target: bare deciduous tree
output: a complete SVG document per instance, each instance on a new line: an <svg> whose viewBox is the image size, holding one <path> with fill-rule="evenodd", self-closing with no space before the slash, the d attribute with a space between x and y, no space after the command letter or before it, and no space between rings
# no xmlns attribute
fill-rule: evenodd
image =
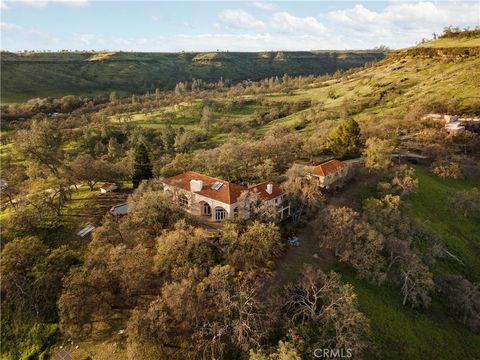
<svg viewBox="0 0 480 360"><path fill-rule="evenodd" d="M474 188L469 191L458 191L452 192L449 196L448 200L454 209L458 209L462 211L464 217L468 217L473 213L480 211L480 191L476 188Z"/></svg>
<svg viewBox="0 0 480 360"><path fill-rule="evenodd" d="M362 354L369 345L369 320L357 308L356 296L351 285L342 283L339 274L332 272L325 274L319 269L314 269L310 267L305 267L302 275L291 289L286 305L291 317L291 326L297 325L297 332L311 331L307 324L315 324L317 331L317 336L313 341L316 347L322 347L342 349L350 349L356 358L360 358Z"/></svg>
<svg viewBox="0 0 480 360"><path fill-rule="evenodd" d="M439 275L438 283L442 294L446 296L448 306L457 317L460 322L468 326L472 331L479 332L480 330L480 283L472 283L460 275L446 274Z"/></svg>
<svg viewBox="0 0 480 360"><path fill-rule="evenodd" d="M366 140L366 147L363 151L363 155L366 159L365 166L370 169L377 170L384 170L388 169L391 165L391 154L394 148L390 141L374 137Z"/></svg>
<svg viewBox="0 0 480 360"><path fill-rule="evenodd" d="M281 185L286 195L289 200L294 213L296 216L297 219L304 211L312 209L319 206L324 202L325 198L321 191L319 183L313 179L309 179L291 174L287 180Z"/></svg>
<svg viewBox="0 0 480 360"><path fill-rule="evenodd" d="M410 253L402 257L400 264L400 280L402 284L402 288L401 289L403 297L402 304L410 303L412 307L421 306L428 307L431 301L430 294L434 288L434 284L432 275L428 269L417 255L413 253Z"/></svg>

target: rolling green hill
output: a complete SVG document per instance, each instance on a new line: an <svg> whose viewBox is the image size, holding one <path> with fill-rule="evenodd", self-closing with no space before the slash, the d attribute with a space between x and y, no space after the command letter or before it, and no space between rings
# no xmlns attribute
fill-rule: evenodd
<svg viewBox="0 0 480 360"><path fill-rule="evenodd" d="M216 82L221 78L231 80L235 82L248 79L257 80L272 76L281 76L286 73L292 76L313 74L319 75L361 66L368 62L379 60L385 56L381 51L319 51L317 52L273 52L251 53L216 52L206 53L129 53L119 52L95 53L91 52L77 53L60 52L56 53L2 53L1 61L2 75L1 84L2 102L24 101L30 98L51 96L56 97L67 95L92 95L117 91L132 93L141 93L159 88L164 89L172 89L177 82L195 79L201 79L207 82Z"/></svg>
<svg viewBox="0 0 480 360"><path fill-rule="evenodd" d="M309 100L318 104L315 108L318 118L333 120L350 116L371 128L384 126L388 121L392 127L399 127L398 121L409 112L414 113L415 109L420 113L431 112L467 114L477 114L480 108L480 98L478 89L480 88L480 36L468 40L469 46L454 47L454 42L465 43L454 39L442 39L412 48L389 52L385 58L372 66L364 68L352 74L338 77L323 82L319 85L296 90L287 95L272 94L269 98L273 100L293 102ZM275 121L268 126L281 123L295 125L301 112ZM317 123L312 123L312 128Z"/></svg>
<svg viewBox="0 0 480 360"><path fill-rule="evenodd" d="M322 120L338 120L350 115L373 133L381 128L395 129L400 125L399 121L408 113L421 116L426 112L449 112L461 114L476 114L480 108L480 97L478 91L480 87L480 36L466 40L460 39L442 39L426 43L416 47L389 52L384 59L353 73L310 84L286 93L267 93L262 96L266 101L296 103L308 101L312 104L310 108L303 109L260 126L256 130L259 137L275 125L297 127L301 123L303 132L328 131L327 126L335 126L335 122ZM174 126L197 129L201 116L201 107L197 101L178 106ZM151 128L160 127L171 120L161 114L171 112L170 108L154 109L151 113L140 112L134 113L130 121L142 126ZM261 108L248 104L238 121L247 121ZM229 117L230 111L223 107L217 117ZM235 134L219 134L218 139L231 139ZM219 103L227 101L221 96L215 100ZM453 46L456 42L465 46ZM248 98L254 102L255 96Z"/></svg>

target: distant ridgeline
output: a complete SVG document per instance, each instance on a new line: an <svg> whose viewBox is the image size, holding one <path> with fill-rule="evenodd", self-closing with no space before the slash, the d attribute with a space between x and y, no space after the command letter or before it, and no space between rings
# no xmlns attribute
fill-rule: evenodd
<svg viewBox="0 0 480 360"><path fill-rule="evenodd" d="M281 76L286 73L291 76L306 75L320 75L362 66L367 63L384 58L384 52L373 51L333 51L244 53L232 52L186 53L79 52L23 53L2 52L1 60L2 76L1 82L2 102L22 101L37 97L58 97L66 95L94 95L117 91L129 93L142 93L157 89L173 89L177 83L197 79L210 83L223 79L238 82L244 80L258 80L273 76Z"/></svg>

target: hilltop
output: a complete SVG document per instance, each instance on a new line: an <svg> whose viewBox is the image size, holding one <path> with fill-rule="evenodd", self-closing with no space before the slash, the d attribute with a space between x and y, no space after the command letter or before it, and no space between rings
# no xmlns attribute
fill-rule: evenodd
<svg viewBox="0 0 480 360"><path fill-rule="evenodd" d="M73 52L31 53L2 53L1 61L2 73L1 87L2 93L2 102L24 101L36 97L59 97L67 95L95 95L118 91L124 93L141 93L161 89L171 89L179 82L201 79L205 82L216 82L223 78L235 82L249 79L258 80L273 76L281 76L287 72L290 76L307 75L320 75L362 66L366 63L382 59L384 55L381 51L319 51L315 52L275 52L243 53L235 52L183 53Z"/></svg>

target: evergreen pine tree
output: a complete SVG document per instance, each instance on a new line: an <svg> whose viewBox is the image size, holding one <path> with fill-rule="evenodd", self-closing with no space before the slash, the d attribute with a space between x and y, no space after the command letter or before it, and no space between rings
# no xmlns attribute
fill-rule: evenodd
<svg viewBox="0 0 480 360"><path fill-rule="evenodd" d="M145 179L149 179L153 177L152 166L146 145L142 143L135 149L132 180L134 188L138 187L141 181Z"/></svg>
<svg viewBox="0 0 480 360"><path fill-rule="evenodd" d="M354 156L358 156L360 153L362 144L359 124L353 119L348 119L343 122L332 132L328 140L330 149L334 155L339 157Z"/></svg>

